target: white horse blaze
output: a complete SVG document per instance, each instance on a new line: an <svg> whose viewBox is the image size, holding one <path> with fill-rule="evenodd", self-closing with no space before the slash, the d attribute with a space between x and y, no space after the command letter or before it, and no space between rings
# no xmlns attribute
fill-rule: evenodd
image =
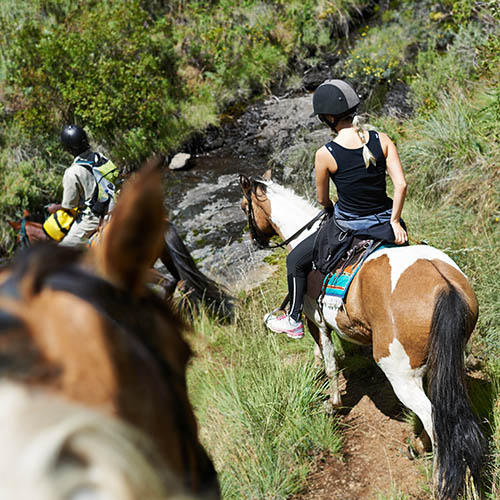
<svg viewBox="0 0 500 500"><path fill-rule="evenodd" d="M433 443L432 409L432 405L424 391L422 381L425 370L425 365L416 369L411 368L410 360L404 348L396 337L389 346L389 356L381 358L377 363L389 380L397 396L403 404L415 412L420 419L427 433Z"/></svg>

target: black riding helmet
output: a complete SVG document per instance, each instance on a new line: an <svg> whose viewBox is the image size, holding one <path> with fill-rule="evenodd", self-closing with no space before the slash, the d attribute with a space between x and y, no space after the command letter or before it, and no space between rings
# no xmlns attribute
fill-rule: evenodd
<svg viewBox="0 0 500 500"><path fill-rule="evenodd" d="M321 120L322 115L330 115L335 118L334 123L326 122L333 130L340 119L353 113L360 103L359 97L352 87L346 82L342 80L332 79L324 82L318 86L313 95L313 112L310 116L310 118L318 114Z"/></svg>
<svg viewBox="0 0 500 500"><path fill-rule="evenodd" d="M86 132L83 129L83 128L77 125L66 125L63 129L60 137L61 143L64 149L68 151L74 155L78 155L89 149L89 144Z"/></svg>

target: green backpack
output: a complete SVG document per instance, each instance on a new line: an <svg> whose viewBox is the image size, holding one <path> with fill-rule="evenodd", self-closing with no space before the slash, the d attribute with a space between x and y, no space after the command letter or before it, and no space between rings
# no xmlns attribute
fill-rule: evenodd
<svg viewBox="0 0 500 500"><path fill-rule="evenodd" d="M93 161L86 160L81 158L76 158L75 163L84 167L91 173L96 181L96 187L89 205L92 212L96 215L101 217L107 214L113 206L117 192L116 182L119 176L119 170L112 162L103 155L99 153L94 153L94 157Z"/></svg>

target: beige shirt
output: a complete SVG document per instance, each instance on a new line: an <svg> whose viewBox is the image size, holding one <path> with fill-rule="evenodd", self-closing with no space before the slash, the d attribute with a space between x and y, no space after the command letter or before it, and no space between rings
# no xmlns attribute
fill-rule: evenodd
<svg viewBox="0 0 500 500"><path fill-rule="evenodd" d="M74 163L65 170L63 177L63 192L62 207L68 209L79 207L80 208L86 208L90 202L96 186L94 175L82 166Z"/></svg>

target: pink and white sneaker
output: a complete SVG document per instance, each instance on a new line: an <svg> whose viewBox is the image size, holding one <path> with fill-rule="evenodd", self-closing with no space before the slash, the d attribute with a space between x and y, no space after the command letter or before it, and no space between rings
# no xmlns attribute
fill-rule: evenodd
<svg viewBox="0 0 500 500"><path fill-rule="evenodd" d="M295 339L301 339L304 335L304 327L302 321L296 321L292 318L285 314L279 316L275 316L271 313L268 313L264 318L264 322L267 327L272 331L278 333L285 333L289 337Z"/></svg>

